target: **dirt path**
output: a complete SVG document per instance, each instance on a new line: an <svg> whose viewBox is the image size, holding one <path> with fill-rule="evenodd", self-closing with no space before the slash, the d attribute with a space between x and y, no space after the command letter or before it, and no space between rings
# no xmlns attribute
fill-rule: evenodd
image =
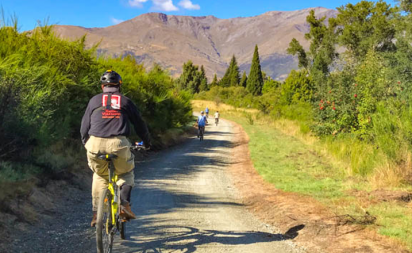
<svg viewBox="0 0 412 253"><path fill-rule="evenodd" d="M129 241L117 241L115 252L220 252L252 252L256 253L265 252L302 252L273 228L262 223L249 213L243 205L237 191L233 186L227 170L232 161L233 135L233 126L229 123L222 120L219 126L209 125L206 129L205 139L202 143L194 137L185 144L169 151L158 155L138 165L140 172L137 176L137 184L132 195L133 208L138 215L138 219L128 224Z"/></svg>
<svg viewBox="0 0 412 253"><path fill-rule="evenodd" d="M209 125L206 129L205 140L201 143L195 136L181 145L152 156L145 161L137 164L136 177L136 186L132 194L133 209L139 218L127 224L128 241L117 238L114 252L140 252L144 253L161 252L214 252L241 252L266 253L271 252L290 253L304 252L290 241L291 237L285 237L275 228L261 222L244 207L238 190L234 187L229 169L233 164L233 152L237 137L233 132L234 128L232 124L222 120L219 126ZM28 226L24 232L12 236L14 242L7 247L5 252L56 252L60 253L73 252L95 252L95 244L94 229L89 228L91 206L89 192L71 188L69 193L61 192L62 199L41 222L32 227ZM57 184L50 191L62 191L62 187Z"/></svg>

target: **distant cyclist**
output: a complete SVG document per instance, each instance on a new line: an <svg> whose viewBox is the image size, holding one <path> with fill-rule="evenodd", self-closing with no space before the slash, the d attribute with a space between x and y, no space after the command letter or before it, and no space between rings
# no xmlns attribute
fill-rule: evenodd
<svg viewBox="0 0 412 253"><path fill-rule="evenodd" d="M207 106L205 110L206 114L206 118L208 118L209 110Z"/></svg>
<svg viewBox="0 0 412 253"><path fill-rule="evenodd" d="M201 114L202 115L198 116L197 122L198 126L198 133L197 137L199 138L202 130L203 134L204 132L204 131L206 123L208 123L206 116L204 116L204 112L202 111L201 110Z"/></svg>
<svg viewBox="0 0 412 253"><path fill-rule="evenodd" d="M215 119L215 121L216 127L218 125L219 121L220 114L217 110L214 115Z"/></svg>

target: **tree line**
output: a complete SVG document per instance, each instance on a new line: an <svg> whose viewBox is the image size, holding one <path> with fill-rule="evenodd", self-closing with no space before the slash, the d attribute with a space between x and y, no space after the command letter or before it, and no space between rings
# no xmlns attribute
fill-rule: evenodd
<svg viewBox="0 0 412 253"><path fill-rule="evenodd" d="M182 74L177 81L177 86L182 90L188 90L193 94L208 91L214 87L243 87L252 94L258 96L262 94L265 73L261 69L258 47L256 44L253 56L249 77L247 75L245 70L241 77L237 60L235 55L233 55L224 76L218 81L216 73L211 83L208 82L203 65L200 68L192 63L190 60L188 62L183 64Z"/></svg>
<svg viewBox="0 0 412 253"><path fill-rule="evenodd" d="M255 52L250 75L239 80L239 74L234 56L223 78L219 80L215 78L206 91L199 90L195 97L213 100L218 98L227 103L241 107L253 107L274 118L286 118L299 121L307 129L322 138L345 139L349 143L357 142L379 148L373 154L381 153L388 163L400 168L409 160L407 156L412 150L412 37L412 2L405 0L400 0L396 6L392 6L384 1L362 1L337 8L337 15L328 19L316 15L315 10L311 10L306 20L310 28L305 38L310 44L306 50L296 38L290 42L287 53L295 56L300 69L292 70L283 82L272 80L261 71L259 65L253 64L258 61L257 46ZM354 173L367 174L373 172L374 164L369 162L353 166Z"/></svg>

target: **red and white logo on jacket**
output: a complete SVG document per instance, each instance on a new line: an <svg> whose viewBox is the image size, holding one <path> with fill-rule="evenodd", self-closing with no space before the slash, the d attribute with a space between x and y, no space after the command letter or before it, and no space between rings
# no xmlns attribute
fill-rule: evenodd
<svg viewBox="0 0 412 253"><path fill-rule="evenodd" d="M121 107L121 96L117 95L112 95L111 98L111 105L112 109L119 110ZM103 95L102 100L102 105L105 106L107 105L107 101L108 95Z"/></svg>

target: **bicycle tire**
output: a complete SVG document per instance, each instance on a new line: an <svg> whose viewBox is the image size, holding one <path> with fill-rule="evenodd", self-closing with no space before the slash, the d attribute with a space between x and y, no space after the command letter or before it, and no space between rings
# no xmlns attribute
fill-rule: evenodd
<svg viewBox="0 0 412 253"><path fill-rule="evenodd" d="M120 229L120 236L122 240L125 240L126 238L126 222L120 221L120 225L119 223Z"/></svg>
<svg viewBox="0 0 412 253"><path fill-rule="evenodd" d="M110 204L112 199L112 196L109 190L107 188L102 191L99 201L97 214L96 231L96 244L98 253L108 253L112 252L113 242L114 234L113 236L112 229L113 225L112 224L112 216L111 212L112 212Z"/></svg>

